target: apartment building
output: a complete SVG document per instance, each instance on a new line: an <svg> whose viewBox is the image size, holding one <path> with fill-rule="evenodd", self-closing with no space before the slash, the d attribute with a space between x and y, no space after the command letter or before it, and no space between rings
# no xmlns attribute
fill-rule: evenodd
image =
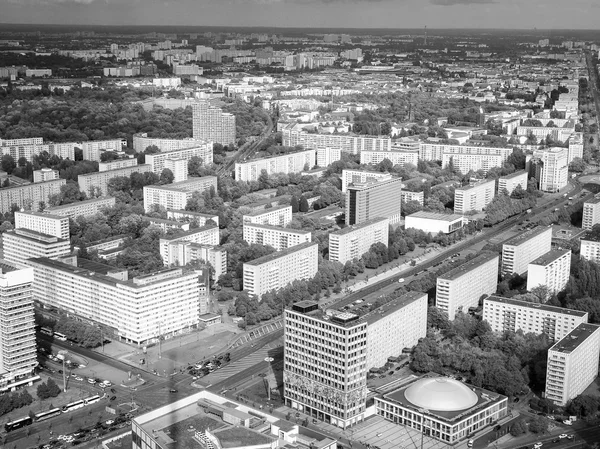
<svg viewBox="0 0 600 449"><path fill-rule="evenodd" d="M201 147L207 144L208 142L202 139L187 138L185 139L175 139L153 138L147 136L147 133L133 134L133 147L136 152L140 153L145 151L150 146L155 146L162 152L168 152L181 149L195 147Z"/></svg>
<svg viewBox="0 0 600 449"><path fill-rule="evenodd" d="M462 228L464 224L464 220L461 215L440 213L421 211L405 216L405 229L413 228L421 230L434 236L441 232L448 234Z"/></svg>
<svg viewBox="0 0 600 449"><path fill-rule="evenodd" d="M551 294L560 292L564 289L569 279L569 275L571 262L571 250L551 250L529 263L528 267L527 286L527 290L530 291L537 286L544 285L548 287Z"/></svg>
<svg viewBox="0 0 600 449"><path fill-rule="evenodd" d="M42 213L27 211L22 211L14 213L15 225L15 229L23 228L39 232L40 233L50 235L68 240L70 236L69 231L69 218L47 213Z"/></svg>
<svg viewBox="0 0 600 449"><path fill-rule="evenodd" d="M187 202L192 196L193 193L197 191L203 192L212 188L217 189L217 176L206 176L198 178L191 178L186 181L159 186L159 185L144 186L143 190L144 202L144 207L147 214L152 210L153 205L158 205L168 209L180 210L185 209Z"/></svg>
<svg viewBox="0 0 600 449"><path fill-rule="evenodd" d="M393 150L391 151L364 151L360 153L360 164L368 164L375 165L380 163L385 159L389 160L394 166L398 165L403 166L407 164L411 164L417 167L419 156L419 150Z"/></svg>
<svg viewBox="0 0 600 449"><path fill-rule="evenodd" d="M57 216L63 216L74 219L77 217L82 216L87 217L95 215L100 212L103 208L115 206L116 200L114 197L107 196L78 202L59 206L55 206L47 208L43 211Z"/></svg>
<svg viewBox="0 0 600 449"><path fill-rule="evenodd" d="M128 279L127 271L98 263L90 263L83 260L78 261L76 257L70 257L63 262L46 258L31 259L30 263L34 270L34 281L33 285L34 299L47 306L55 307L81 318L101 324L114 330L113 337L134 344L143 345L153 341L160 336L172 336L197 326L199 321L199 303L200 289L197 273L186 272L179 268L169 269L152 274Z"/></svg>
<svg viewBox="0 0 600 449"><path fill-rule="evenodd" d="M516 132L518 136L527 136L531 135L535 136L539 140L545 139L548 137L552 138L555 141L566 142L571 135L575 129L574 127L549 127L541 126L543 127L531 126L518 126Z"/></svg>
<svg viewBox="0 0 600 449"><path fill-rule="evenodd" d="M10 139L4 139L0 138L0 147L18 146L25 145L39 145L43 144L43 137L34 137L32 138Z"/></svg>
<svg viewBox="0 0 600 449"><path fill-rule="evenodd" d="M530 263L545 254L551 250L552 232L551 227L538 226L530 230L526 231L511 238L504 243L502 249L502 263L501 272L504 276L516 273L520 275L526 274Z"/></svg>
<svg viewBox="0 0 600 449"><path fill-rule="evenodd" d="M33 162L33 156L39 155L43 152L47 152L51 156L57 156L64 159L74 160L74 156L75 142L67 142L65 143L26 144L21 144L9 146L0 146L0 156L9 155L13 157L16 162L21 158L26 158L29 162Z"/></svg>
<svg viewBox="0 0 600 449"><path fill-rule="evenodd" d="M213 221L215 225L219 226L219 219L218 215L205 214L201 213L183 210L179 210L167 209L167 218L169 219L176 220L182 222L187 222L196 224L199 227L205 226L209 220Z"/></svg>
<svg viewBox="0 0 600 449"><path fill-rule="evenodd" d="M165 265L173 264L176 257L170 254L171 247L169 246L171 242L180 241L188 242L205 245L217 246L220 242L219 228L215 225L205 225L205 226L180 233L174 236L160 239L159 245L161 256Z"/></svg>
<svg viewBox="0 0 600 449"><path fill-rule="evenodd" d="M583 206L582 229L590 231L594 225L600 223L600 198L593 198L583 203L585 204Z"/></svg>
<svg viewBox="0 0 600 449"><path fill-rule="evenodd" d="M406 204L407 203L411 201L415 201L419 203L420 205L424 205L424 192L415 192L404 190L402 190L400 194L401 200L401 202Z"/></svg>
<svg viewBox="0 0 600 449"><path fill-rule="evenodd" d="M260 300L263 294L272 290L277 290L286 286L295 280L306 280L311 279L316 275L318 268L318 243L307 242L278 252L273 253L243 264L243 288Z"/></svg>
<svg viewBox="0 0 600 449"><path fill-rule="evenodd" d="M59 170L54 170L47 168L41 168L43 169L33 171L33 183L44 182L59 179Z"/></svg>
<svg viewBox="0 0 600 449"><path fill-rule="evenodd" d="M284 396L286 405L317 419L328 422L337 427L347 428L366 419L367 373L370 368L385 365L388 357L398 355L403 348L413 347L426 333L427 294L419 292L410 292L374 310L368 307L356 312L346 312L330 309L323 312L314 301L302 301L285 310L284 355Z"/></svg>
<svg viewBox="0 0 600 449"><path fill-rule="evenodd" d="M592 324L581 323L566 336L555 344L548 350L545 397L557 405L563 406L583 392L598 377L598 368L600 348L600 327Z"/></svg>
<svg viewBox="0 0 600 449"><path fill-rule="evenodd" d="M446 313L449 319L454 320L458 312L467 313L470 307L478 307L481 296L493 294L496 290L498 281L498 267L499 257L496 253L485 252L467 262L438 277L436 288L436 306L442 311Z"/></svg>
<svg viewBox="0 0 600 449"><path fill-rule="evenodd" d="M107 151L112 152L121 152L123 146L126 146L127 142L120 139L113 139L115 140L91 141L78 143L77 146L81 148L83 153L83 159L86 160L101 162L101 154Z"/></svg>
<svg viewBox="0 0 600 449"><path fill-rule="evenodd" d="M582 132L575 132L569 137L568 142L568 161L569 165L575 158L583 158L583 153L584 145L583 141L584 137Z"/></svg>
<svg viewBox="0 0 600 449"><path fill-rule="evenodd" d="M34 371L38 364L37 359L34 313L34 306L32 294L32 286L34 275L32 268L17 269L0 259L0 339L3 343L0 347L0 391L4 393L14 391L19 387L32 386L34 381L40 379Z"/></svg>
<svg viewBox="0 0 600 449"><path fill-rule="evenodd" d="M318 134L310 133L298 128L296 124L291 124L282 129L282 141L284 146L289 146L294 147L300 145L306 149L327 148L338 149L345 153L358 154L364 151L391 151L391 140L389 136L374 136L347 134Z"/></svg>
<svg viewBox="0 0 600 449"><path fill-rule="evenodd" d="M80 190L88 195L93 189L96 193L99 189L101 195L108 195L108 184L111 179L119 177L130 177L132 173L145 173L151 171L151 166L147 164L143 164L114 170L100 172L96 172L78 175L78 182Z"/></svg>
<svg viewBox="0 0 600 449"><path fill-rule="evenodd" d="M279 251L304 243L312 241L311 232L307 231L268 225L248 223L243 223L243 239L250 244L256 244L272 246L275 250Z"/></svg>
<svg viewBox="0 0 600 449"><path fill-rule="evenodd" d="M346 204L345 223L348 225L360 224L373 218L388 218L391 224L398 224L401 220L401 202L400 197L402 186L402 182L401 178L394 178L386 180L381 180L376 182L360 183L354 183L346 188Z"/></svg>
<svg viewBox="0 0 600 449"><path fill-rule="evenodd" d="M164 161L164 168L170 170L173 175L173 182L177 183L178 182L186 181L188 178L188 159L168 159Z"/></svg>
<svg viewBox="0 0 600 449"><path fill-rule="evenodd" d="M498 178L498 195L503 191L508 192L509 196L519 185L523 190L527 190L528 179L528 172L525 170L520 170L508 175L502 176Z"/></svg>
<svg viewBox="0 0 600 449"><path fill-rule="evenodd" d="M263 169L270 175L276 173L299 173L307 168L310 169L316 164L316 150L306 150L303 151L265 158L252 160L245 162L235 163L235 179L239 181L257 181Z"/></svg>
<svg viewBox="0 0 600 449"><path fill-rule="evenodd" d="M220 108L214 107L205 101L192 104L193 118L193 138L227 145L234 143L236 140L236 119L233 114L223 113Z"/></svg>
<svg viewBox="0 0 600 449"><path fill-rule="evenodd" d="M166 151L159 153L147 154L145 157L146 164L150 165L153 172L160 175L164 168L171 168L166 165L170 159L189 161L192 157L200 157L202 160L204 165L211 165L213 161L213 155L212 142L205 142L203 145L192 147ZM185 166L186 174L187 176L187 163Z"/></svg>
<svg viewBox="0 0 600 449"><path fill-rule="evenodd" d="M588 313L576 310L502 297L496 296L491 296L483 300L483 320L487 321L493 331L498 333L522 331L524 334L531 333L539 334L543 333L547 335L551 341L557 341L562 339L580 324L588 322Z"/></svg>
<svg viewBox="0 0 600 449"><path fill-rule="evenodd" d="M454 213L462 215L466 214L470 212L475 212L484 210L493 199L495 195L495 180L482 181L466 186L455 189L454 206Z"/></svg>
<svg viewBox="0 0 600 449"><path fill-rule="evenodd" d="M354 259L360 259L362 255L368 251L373 244L378 243L382 243L388 246L390 220L387 218L373 218L360 224L349 226L333 232L329 233L329 260L333 261L337 261L343 264Z"/></svg>
<svg viewBox="0 0 600 449"><path fill-rule="evenodd" d="M17 268L24 268L28 266L28 259L43 257L54 259L65 256L71 253L70 238L61 238L54 235L50 235L23 228L2 233L2 238L3 256L6 261Z"/></svg>
<svg viewBox="0 0 600 449"><path fill-rule="evenodd" d="M590 235L588 235L580 239L580 256L585 259L596 263L600 263L600 239L597 238Z"/></svg>
<svg viewBox="0 0 600 449"><path fill-rule="evenodd" d="M538 160L541 164L541 169L539 173L539 179L537 179L539 183L539 189L544 192L556 193L568 184L568 148L553 147L545 150L534 150L533 154L533 158Z"/></svg>
<svg viewBox="0 0 600 449"><path fill-rule="evenodd" d="M327 167L334 162L341 160L341 150L338 148L317 148L316 153L317 161L316 165L323 168Z"/></svg>
<svg viewBox="0 0 600 449"><path fill-rule="evenodd" d="M40 203L48 204L50 196L60 193L60 188L67 183L65 179L59 179L48 181L12 187L8 187L0 189L0 213L10 212L13 205L23 209L30 209L36 211L40 209Z"/></svg>
<svg viewBox="0 0 600 449"><path fill-rule="evenodd" d="M346 169L342 171L341 181L342 183L341 189L342 193L346 193L348 186L355 183L368 183L386 180L394 179L391 174L374 171L356 170L346 170Z"/></svg>
<svg viewBox="0 0 600 449"><path fill-rule="evenodd" d="M262 224L283 227L287 226L292 220L292 206L280 206L267 209L256 211L243 215L243 222L246 222L256 224Z"/></svg>
<svg viewBox="0 0 600 449"><path fill-rule="evenodd" d="M166 249L165 255L168 260L167 266L184 266L192 261L199 260L209 263L214 270L213 280L218 280L220 276L227 272L227 252L223 247L214 245L195 243L190 241L180 240L170 240Z"/></svg>
<svg viewBox="0 0 600 449"><path fill-rule="evenodd" d="M138 164L137 158L127 158L123 159L113 160L109 162L99 162L99 172L103 172L125 168L130 167L137 166Z"/></svg>

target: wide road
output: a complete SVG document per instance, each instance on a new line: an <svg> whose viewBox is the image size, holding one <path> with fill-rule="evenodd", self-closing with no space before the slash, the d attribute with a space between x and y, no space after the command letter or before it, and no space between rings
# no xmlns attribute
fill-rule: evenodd
<svg viewBox="0 0 600 449"><path fill-rule="evenodd" d="M589 81L588 85L592 92L596 109L596 122L600 121L600 102L599 83L599 79L598 72L594 64L594 59L590 51L586 51L585 53L588 72L589 77ZM599 128L597 137L600 139L600 126Z"/></svg>

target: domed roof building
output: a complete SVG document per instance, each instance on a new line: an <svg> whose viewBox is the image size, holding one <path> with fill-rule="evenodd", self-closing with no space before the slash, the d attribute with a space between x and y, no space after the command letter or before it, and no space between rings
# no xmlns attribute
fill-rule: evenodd
<svg viewBox="0 0 600 449"><path fill-rule="evenodd" d="M416 378L398 389L375 399L377 414L393 422L411 427L439 440L452 444L468 437L482 428L495 422L507 415L508 401L507 397L472 386L467 385L455 379L434 374L430 374L420 378Z"/></svg>

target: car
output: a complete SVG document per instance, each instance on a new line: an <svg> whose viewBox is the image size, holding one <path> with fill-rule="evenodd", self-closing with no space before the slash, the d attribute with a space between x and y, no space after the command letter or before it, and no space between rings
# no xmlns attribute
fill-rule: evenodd
<svg viewBox="0 0 600 449"><path fill-rule="evenodd" d="M574 439L574 435L568 435L567 438L568 440L572 440Z"/></svg>
<svg viewBox="0 0 600 449"><path fill-rule="evenodd" d="M566 434L561 434L560 436L559 434L559 439L563 439L568 438L568 435Z"/></svg>
<svg viewBox="0 0 600 449"><path fill-rule="evenodd" d="M570 426L572 425L572 421L570 420L565 420L564 419L563 424Z"/></svg>
<svg viewBox="0 0 600 449"><path fill-rule="evenodd" d="M474 441L475 440L472 439L468 440L467 446L468 448L472 448L474 443Z"/></svg>
<svg viewBox="0 0 600 449"><path fill-rule="evenodd" d="M116 398L116 396L112 396L110 399L110 401L114 401Z"/></svg>
<svg viewBox="0 0 600 449"><path fill-rule="evenodd" d="M515 397L513 401L514 403L518 403L520 400L520 398L519 397Z"/></svg>
<svg viewBox="0 0 600 449"><path fill-rule="evenodd" d="M113 394L116 393L116 390L113 388L110 389L110 390Z"/></svg>
<svg viewBox="0 0 600 449"><path fill-rule="evenodd" d="M398 281L400 283L402 283L406 280L404 278L400 278Z"/></svg>
<svg viewBox="0 0 600 449"><path fill-rule="evenodd" d="M176 389L172 388L168 391L171 393L176 393L179 391Z"/></svg>
<svg viewBox="0 0 600 449"><path fill-rule="evenodd" d="M110 419L106 421L105 422L106 425L110 425L114 424L114 420Z"/></svg>
<svg viewBox="0 0 600 449"><path fill-rule="evenodd" d="M74 375L73 378L78 381L82 381L84 380L83 377L76 375Z"/></svg>
<svg viewBox="0 0 600 449"><path fill-rule="evenodd" d="M102 383L108 387L111 387L112 385L112 383L110 381L106 380L105 379Z"/></svg>
<svg viewBox="0 0 600 449"><path fill-rule="evenodd" d="M88 378L87 381L88 383L92 384L96 384L96 380L92 378Z"/></svg>
<svg viewBox="0 0 600 449"><path fill-rule="evenodd" d="M543 443L541 442L536 442L533 447L535 449L540 449L543 445Z"/></svg>

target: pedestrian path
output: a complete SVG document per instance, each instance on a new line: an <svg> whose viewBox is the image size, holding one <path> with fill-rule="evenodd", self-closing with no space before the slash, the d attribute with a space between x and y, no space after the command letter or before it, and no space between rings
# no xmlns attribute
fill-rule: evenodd
<svg viewBox="0 0 600 449"><path fill-rule="evenodd" d="M241 336L231 343L230 349L234 349L247 343L251 341L273 332L283 327L283 319L278 319L278 320L267 323L259 327L248 332Z"/></svg>
<svg viewBox="0 0 600 449"><path fill-rule="evenodd" d="M255 352L239 360L233 362L213 372L202 378L203 383L215 384L222 381L251 367L262 361L269 356L269 352L272 348L271 344L267 344Z"/></svg>

